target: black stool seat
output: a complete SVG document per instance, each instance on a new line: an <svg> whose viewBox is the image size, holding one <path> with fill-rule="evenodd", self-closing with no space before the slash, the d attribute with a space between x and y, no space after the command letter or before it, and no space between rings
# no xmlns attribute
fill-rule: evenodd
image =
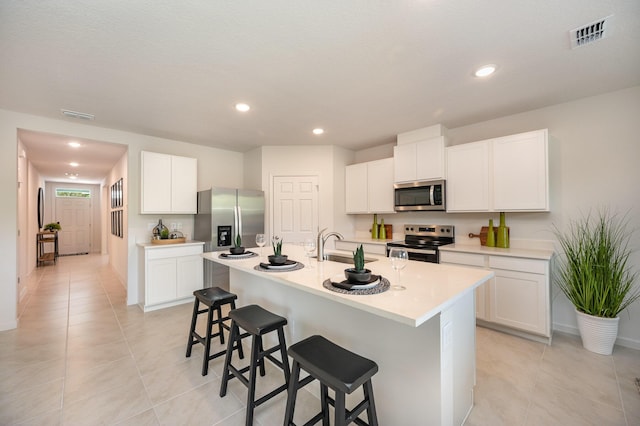
<svg viewBox="0 0 640 426"><path fill-rule="evenodd" d="M249 305L234 310L229 313L229 317L240 327L252 335L257 335L261 336L284 326L287 324L287 319L268 311L257 305Z"/></svg>
<svg viewBox="0 0 640 426"><path fill-rule="evenodd" d="M205 348L203 360L202 373L203 377L208 374L208 366L210 361L226 353L226 349L210 355L211 342L212 338L219 337L221 344L224 344L224 329L230 331L230 326L224 323L231 318L222 316L222 306L229 304L231 310L235 309L235 302L237 295L226 291L218 287L212 287L194 291L195 300L186 353L186 358L191 356L193 344L198 343L203 344ZM207 318L206 332L204 337L198 334L196 330L197 319L198 314L208 313ZM242 347L239 342L237 347L240 358L244 357ZM218 325L218 331L215 333L211 332L214 325ZM200 302L208 308L206 309L199 309ZM215 311L217 318L213 316Z"/></svg>
<svg viewBox="0 0 640 426"><path fill-rule="evenodd" d="M299 342L289 347L288 354L293 358L293 366L288 393L287 407L285 416L285 425L293 425L293 415L297 391L315 379L321 383L321 399L322 411L306 424L311 425L323 419L323 425L329 425L329 418L328 403L335 407L335 425L346 425L352 422L362 425L368 424L356 417L366 409L370 426L377 425L377 417L375 409L371 379L378 371L378 365L373 361L352 352L338 345L319 335L314 335ZM364 390L364 400L350 412L345 406L345 394L350 394L361 386ZM298 381L301 368L310 374L304 380ZM335 390L335 400L328 396L327 387Z"/></svg>
<svg viewBox="0 0 640 426"><path fill-rule="evenodd" d="M280 393L287 390L290 375L284 331L284 327L287 323L287 319L268 311L257 305L248 305L228 312L232 322L220 390L221 398L226 395L228 381L235 377L248 388L245 425L249 426L253 424L253 414L255 408ZM284 383L270 392L259 398L255 399L255 393L258 370L261 376L265 376L265 358L269 359L272 363L283 370L284 376ZM231 362L234 345L241 346L241 338L252 337L250 365L243 368L236 368ZM266 334L277 330L278 344L268 349L264 349L262 337ZM281 360L276 359L273 354L279 351ZM245 372L249 372L249 378L245 377ZM240 328L247 332L240 334Z"/></svg>
<svg viewBox="0 0 640 426"><path fill-rule="evenodd" d="M212 287L199 290L193 292L194 295L199 301L207 306L220 305L228 304L232 301L237 299L237 295L226 291L218 287Z"/></svg>

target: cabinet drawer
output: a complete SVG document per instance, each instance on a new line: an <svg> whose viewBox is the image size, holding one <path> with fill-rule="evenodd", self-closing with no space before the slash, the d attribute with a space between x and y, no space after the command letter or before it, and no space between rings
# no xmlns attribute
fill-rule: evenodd
<svg viewBox="0 0 640 426"><path fill-rule="evenodd" d="M493 269L498 269L509 270L539 274L546 274L548 270L548 262L542 260L538 260L519 258L500 256L489 256L489 267Z"/></svg>
<svg viewBox="0 0 640 426"><path fill-rule="evenodd" d="M172 258L184 256L195 255L203 253L203 245L189 245L191 246L175 247L165 247L158 249L147 249L147 259L151 260L155 259Z"/></svg>
<svg viewBox="0 0 640 426"><path fill-rule="evenodd" d="M484 255L479 255L467 253L463 253L446 251L440 251L440 259L441 263L447 263L481 267L485 267Z"/></svg>

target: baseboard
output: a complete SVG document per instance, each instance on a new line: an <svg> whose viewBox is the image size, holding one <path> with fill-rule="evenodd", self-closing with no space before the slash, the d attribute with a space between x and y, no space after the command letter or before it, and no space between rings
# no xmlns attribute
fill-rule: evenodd
<svg viewBox="0 0 640 426"><path fill-rule="evenodd" d="M640 350L640 341L633 339L618 336L615 343L617 345L631 349ZM579 331L577 327L564 324L553 323L553 330L565 333L574 335L579 336Z"/></svg>

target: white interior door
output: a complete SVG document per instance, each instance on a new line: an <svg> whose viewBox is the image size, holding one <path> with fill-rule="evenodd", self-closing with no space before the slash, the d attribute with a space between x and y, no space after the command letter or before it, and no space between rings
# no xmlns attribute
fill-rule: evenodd
<svg viewBox="0 0 640 426"><path fill-rule="evenodd" d="M318 176L275 176L273 182L273 197L272 226L273 234L282 237L285 243L301 243L306 238L314 238L318 230Z"/></svg>
<svg viewBox="0 0 640 426"><path fill-rule="evenodd" d="M59 254L62 255L89 253L91 248L91 198L56 197L55 200L56 217L62 228L58 235Z"/></svg>

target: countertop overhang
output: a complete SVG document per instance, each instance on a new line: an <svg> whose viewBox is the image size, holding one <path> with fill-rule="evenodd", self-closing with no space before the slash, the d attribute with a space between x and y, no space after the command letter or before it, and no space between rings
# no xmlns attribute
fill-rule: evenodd
<svg viewBox="0 0 640 426"><path fill-rule="evenodd" d="M413 261L409 261L401 273L401 284L407 289L401 291L389 290L383 293L371 295L352 295L333 292L323 287L324 280L343 275L345 269L353 265L330 261L318 262L314 259L309 264L302 247L294 245L283 245L283 251L289 258L303 263L306 267L297 271L277 272L264 272L253 269L261 260L265 261L268 253L265 248L262 258L235 259L231 260L219 258L220 252L209 252L202 254L205 259L275 282L343 304L414 327L417 327L445 310L466 294L493 277L494 273L488 270L459 267L455 266ZM397 282L397 276L388 258L367 254L367 257L374 257L378 260L365 264L373 273L388 278L392 285ZM342 251L328 251L327 253L346 254ZM259 248L249 248L254 252L259 253Z"/></svg>

